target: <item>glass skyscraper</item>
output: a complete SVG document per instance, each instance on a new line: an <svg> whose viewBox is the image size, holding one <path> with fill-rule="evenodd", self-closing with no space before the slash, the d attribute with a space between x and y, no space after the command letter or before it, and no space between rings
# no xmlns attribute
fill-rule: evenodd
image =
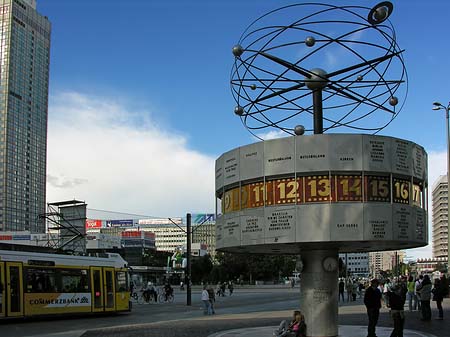
<svg viewBox="0 0 450 337"><path fill-rule="evenodd" d="M50 38L51 25L48 18L37 13L35 0L0 0L0 231L12 231L29 230L33 232L45 232L45 225L37 217L45 211L46 189L46 166L49 66Z"/></svg>

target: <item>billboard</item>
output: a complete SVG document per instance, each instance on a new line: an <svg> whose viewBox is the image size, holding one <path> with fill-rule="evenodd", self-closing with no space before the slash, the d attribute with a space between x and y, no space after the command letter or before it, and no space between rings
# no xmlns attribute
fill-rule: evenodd
<svg viewBox="0 0 450 337"><path fill-rule="evenodd" d="M102 220L88 219L86 219L86 229L99 228L103 227L102 226Z"/></svg>
<svg viewBox="0 0 450 337"><path fill-rule="evenodd" d="M146 219L142 219L138 220L138 224L141 225L161 225L172 224L174 223L180 225L183 223L181 217L177 217L175 218L165 218Z"/></svg>
<svg viewBox="0 0 450 337"><path fill-rule="evenodd" d="M106 220L106 227L132 227L133 225L133 220L131 219L127 219L125 220Z"/></svg>
<svg viewBox="0 0 450 337"><path fill-rule="evenodd" d="M155 248L155 233L150 232L138 231L125 231L121 233L121 239L123 247L136 247L151 248Z"/></svg>
<svg viewBox="0 0 450 337"><path fill-rule="evenodd" d="M192 222L192 224L196 224L211 223L215 223L216 219L216 218L215 214L211 213L210 214L206 214L200 213L202 214L192 214L191 220Z"/></svg>

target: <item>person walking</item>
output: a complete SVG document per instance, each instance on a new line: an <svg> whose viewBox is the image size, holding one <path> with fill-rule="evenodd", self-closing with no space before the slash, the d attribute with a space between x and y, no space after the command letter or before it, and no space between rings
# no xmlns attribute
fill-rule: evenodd
<svg viewBox="0 0 450 337"><path fill-rule="evenodd" d="M203 310L203 314L206 315L210 315L211 313L210 303L208 290L207 289L207 285L204 285L203 288L201 295L201 299L204 307Z"/></svg>
<svg viewBox="0 0 450 337"><path fill-rule="evenodd" d="M404 310L404 306L406 299L406 295L407 289L401 286L402 285L397 284L388 289L387 295L389 299L388 303L389 303L391 317L392 317L394 325L394 329L389 337L403 337L403 332L405 319Z"/></svg>
<svg viewBox="0 0 450 337"><path fill-rule="evenodd" d="M421 320L426 321L432 320L431 319L431 309L430 305L431 295L432 286L431 281L428 275L424 275L423 279L421 283L418 287L418 293L420 294L421 310L422 315Z"/></svg>
<svg viewBox="0 0 450 337"><path fill-rule="evenodd" d="M364 288L363 282L362 281L358 281L358 298L360 298L361 300L363 292Z"/></svg>
<svg viewBox="0 0 450 337"><path fill-rule="evenodd" d="M442 320L443 318L443 310L442 305L443 299L445 295L445 284L442 284L441 279L435 279L434 284L432 291L433 296L432 300L436 302L436 304L438 311L438 317L435 319Z"/></svg>
<svg viewBox="0 0 450 337"><path fill-rule="evenodd" d="M385 307L389 307L389 299L387 295L388 290L389 290L392 285L390 279L387 279L384 284L382 295L383 300L385 304Z"/></svg>
<svg viewBox="0 0 450 337"><path fill-rule="evenodd" d="M372 279L370 286L366 289L364 297L364 303L366 307L369 322L368 323L368 333L367 337L376 337L376 326L378 321L380 308L381 308L381 293L378 287L379 281L376 279Z"/></svg>
<svg viewBox="0 0 450 337"><path fill-rule="evenodd" d="M353 280L352 285L352 301L356 301L358 289L358 284L356 280Z"/></svg>
<svg viewBox="0 0 450 337"><path fill-rule="evenodd" d="M207 289L208 294L209 298L210 306L210 310L211 314L215 314L215 292L212 286L208 286Z"/></svg>
<svg viewBox="0 0 450 337"><path fill-rule="evenodd" d="M348 278L345 285L346 290L347 294L347 302L350 302L352 299L353 288L352 283L350 278Z"/></svg>
<svg viewBox="0 0 450 337"><path fill-rule="evenodd" d="M407 282L407 290L408 302L409 310L410 312L417 309L417 299L415 299L416 295L415 290L415 283L414 278L410 275Z"/></svg>
<svg viewBox="0 0 450 337"><path fill-rule="evenodd" d="M418 292L418 288L420 285L423 279L423 275L421 275L416 279L415 286L415 299L417 304L417 308L420 312L421 310L420 293Z"/></svg>
<svg viewBox="0 0 450 337"><path fill-rule="evenodd" d="M345 302L344 292L345 290L345 284L343 280L344 279L340 279L338 286L339 288L339 295L338 300L339 302L342 297L342 302Z"/></svg>
<svg viewBox="0 0 450 337"><path fill-rule="evenodd" d="M230 281L228 283L229 296L230 296L233 294L234 288L233 283L234 282Z"/></svg>

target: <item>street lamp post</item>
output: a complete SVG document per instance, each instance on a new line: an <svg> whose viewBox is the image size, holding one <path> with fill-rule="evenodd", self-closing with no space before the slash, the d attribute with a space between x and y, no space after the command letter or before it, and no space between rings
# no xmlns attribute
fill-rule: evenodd
<svg viewBox="0 0 450 337"><path fill-rule="evenodd" d="M447 206L448 206L447 211L448 218L447 223L447 229L448 243L447 247L448 251L447 269L447 273L450 272L450 221L449 223L450 217L450 138L449 119L450 101L447 106L445 106L438 102L433 102L433 110L445 110L446 116L446 123L447 145L447 190L448 188L447 197L448 201Z"/></svg>

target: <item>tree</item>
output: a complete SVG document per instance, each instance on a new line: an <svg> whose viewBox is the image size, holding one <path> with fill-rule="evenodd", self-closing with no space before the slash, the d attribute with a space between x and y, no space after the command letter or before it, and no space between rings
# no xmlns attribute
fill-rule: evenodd
<svg viewBox="0 0 450 337"><path fill-rule="evenodd" d="M213 268L211 257L208 253L205 255L200 257L196 257L192 259L191 270L191 279L193 283L199 283L202 281L209 281L209 276Z"/></svg>
<svg viewBox="0 0 450 337"><path fill-rule="evenodd" d="M438 262L435 267L434 270L435 271L439 271L443 273L447 273L447 264L445 263Z"/></svg>
<svg viewBox="0 0 450 337"><path fill-rule="evenodd" d="M255 280L277 281L280 276L291 276L295 268L296 260L291 256L277 255L257 254L247 255L249 254L217 253L216 258L218 265L213 267L212 274L212 281L216 282L230 280L235 280L243 278L251 283Z"/></svg>

